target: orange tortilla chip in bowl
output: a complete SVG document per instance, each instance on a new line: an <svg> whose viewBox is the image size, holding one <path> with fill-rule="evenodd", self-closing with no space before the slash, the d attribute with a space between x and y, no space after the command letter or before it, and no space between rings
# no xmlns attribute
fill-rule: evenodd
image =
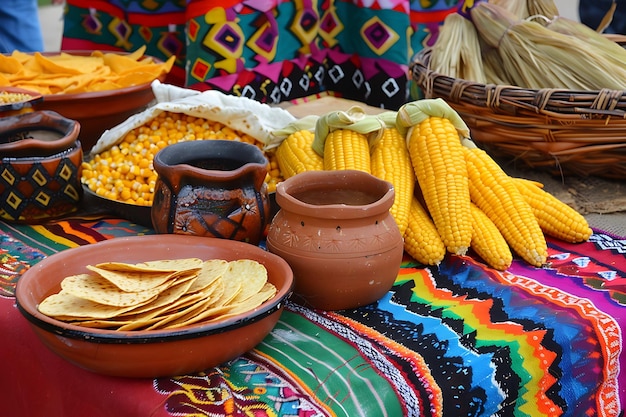
<svg viewBox="0 0 626 417"><path fill-rule="evenodd" d="M171 234L124 237L70 249L54 254L36 264L20 277L16 290L17 306L44 345L73 364L100 374L129 377L162 377L198 372L233 359L255 347L274 327L292 290L294 273L283 259L256 246L238 241ZM224 287L245 287L229 297L233 304L223 304ZM182 270L164 271L162 266L171 264ZM108 268L114 268L113 273L98 274ZM193 319L194 315L202 315L200 319Z"/></svg>
<svg viewBox="0 0 626 417"><path fill-rule="evenodd" d="M157 80L164 81L175 61L174 55L165 62L156 58L144 55L145 46L132 52L68 51L37 53L30 54L17 51L9 55L0 55L0 78L3 84L28 89L43 94L44 99L36 105L36 110L52 110L70 119L78 121L81 126L80 139L84 152L88 153L104 131L113 127L146 108L154 98L151 86L152 81ZM113 68L106 64L110 62L114 64Z"/></svg>

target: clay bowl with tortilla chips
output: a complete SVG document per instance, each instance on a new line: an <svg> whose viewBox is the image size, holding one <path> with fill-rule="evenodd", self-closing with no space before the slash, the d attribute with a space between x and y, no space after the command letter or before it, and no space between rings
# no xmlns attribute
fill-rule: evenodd
<svg viewBox="0 0 626 417"><path fill-rule="evenodd" d="M66 250L47 257L32 267L20 277L16 290L17 306L44 345L71 363L96 373L127 377L156 377L181 375L199 372L231 360L252 349L266 337L276 324L292 291L293 277L291 269L283 259L251 244L231 240L171 234L122 237Z"/></svg>
<svg viewBox="0 0 626 417"><path fill-rule="evenodd" d="M43 95L43 100L33 105L36 110L52 110L81 124L80 140L84 151L88 153L104 131L111 128L144 109L154 98L151 86L152 81L156 79L163 81L173 65L173 59L166 62L144 54L145 46L130 53L107 51L67 51L36 53L25 53L16 51L11 54L0 55L0 79L12 86L34 91Z"/></svg>

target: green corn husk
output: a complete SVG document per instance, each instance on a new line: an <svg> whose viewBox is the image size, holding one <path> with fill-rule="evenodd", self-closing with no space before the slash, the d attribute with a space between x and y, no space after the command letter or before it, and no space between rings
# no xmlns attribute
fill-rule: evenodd
<svg viewBox="0 0 626 417"><path fill-rule="evenodd" d="M622 66L615 65L605 59L580 39L555 32L532 20L521 20L506 10L493 4L482 2L471 9L472 19L480 35L488 45L497 48L503 67L503 71L515 86L534 89L549 88L559 88L582 91L597 90L604 88L619 90L626 88L626 69Z"/></svg>
<svg viewBox="0 0 626 417"><path fill-rule="evenodd" d="M435 72L456 78L483 83L486 81L481 58L481 52L478 35L475 27L468 19L457 13L447 15L440 29L437 40L431 49L431 53L430 68Z"/></svg>
<svg viewBox="0 0 626 417"><path fill-rule="evenodd" d="M324 148L325 142L328 136L332 131L340 129L348 129L366 135L370 144L378 139L383 133L385 126L384 122L375 115L367 114L362 107L355 105L345 111L339 110L329 112L319 116L315 122L314 136L314 140L311 146L316 153L323 157L324 155Z"/></svg>

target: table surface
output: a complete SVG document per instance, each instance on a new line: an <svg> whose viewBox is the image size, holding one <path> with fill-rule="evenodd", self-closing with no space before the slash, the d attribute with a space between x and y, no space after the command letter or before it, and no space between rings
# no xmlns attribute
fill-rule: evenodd
<svg viewBox="0 0 626 417"><path fill-rule="evenodd" d="M47 416L214 416L239 415L272 416L396 416L584 415L619 416L626 400L625 356L622 349L626 296L626 239L596 231L588 242L575 245L549 240L550 266L538 270L516 259L507 273L488 269L475 257L448 256L438 267L425 267L405 257L393 287L379 302L353 310L337 312L317 311L289 301L276 327L260 345L237 359L200 373L149 379L127 379L94 374L65 361L42 345L15 306L14 289L20 275L29 267L57 252L116 237L155 233L150 229L106 214L90 211L42 225L19 225L0 222L0 291L0 330L3 335L0 353L5 359L0 385L1 415L32 417L45 410Z"/></svg>

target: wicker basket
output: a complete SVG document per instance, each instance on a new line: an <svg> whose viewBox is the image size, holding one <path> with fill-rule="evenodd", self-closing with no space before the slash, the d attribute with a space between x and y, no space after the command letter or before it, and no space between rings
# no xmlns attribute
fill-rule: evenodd
<svg viewBox="0 0 626 417"><path fill-rule="evenodd" d="M482 84L438 74L429 69L431 49L425 48L415 56L410 65L411 75L425 98L443 97L460 115L470 128L472 137L479 145L494 156L504 160L519 161L530 167L549 171L556 175L594 176L617 179L626 179L626 90L577 91L558 89L548 89L536 90L504 85Z"/></svg>

